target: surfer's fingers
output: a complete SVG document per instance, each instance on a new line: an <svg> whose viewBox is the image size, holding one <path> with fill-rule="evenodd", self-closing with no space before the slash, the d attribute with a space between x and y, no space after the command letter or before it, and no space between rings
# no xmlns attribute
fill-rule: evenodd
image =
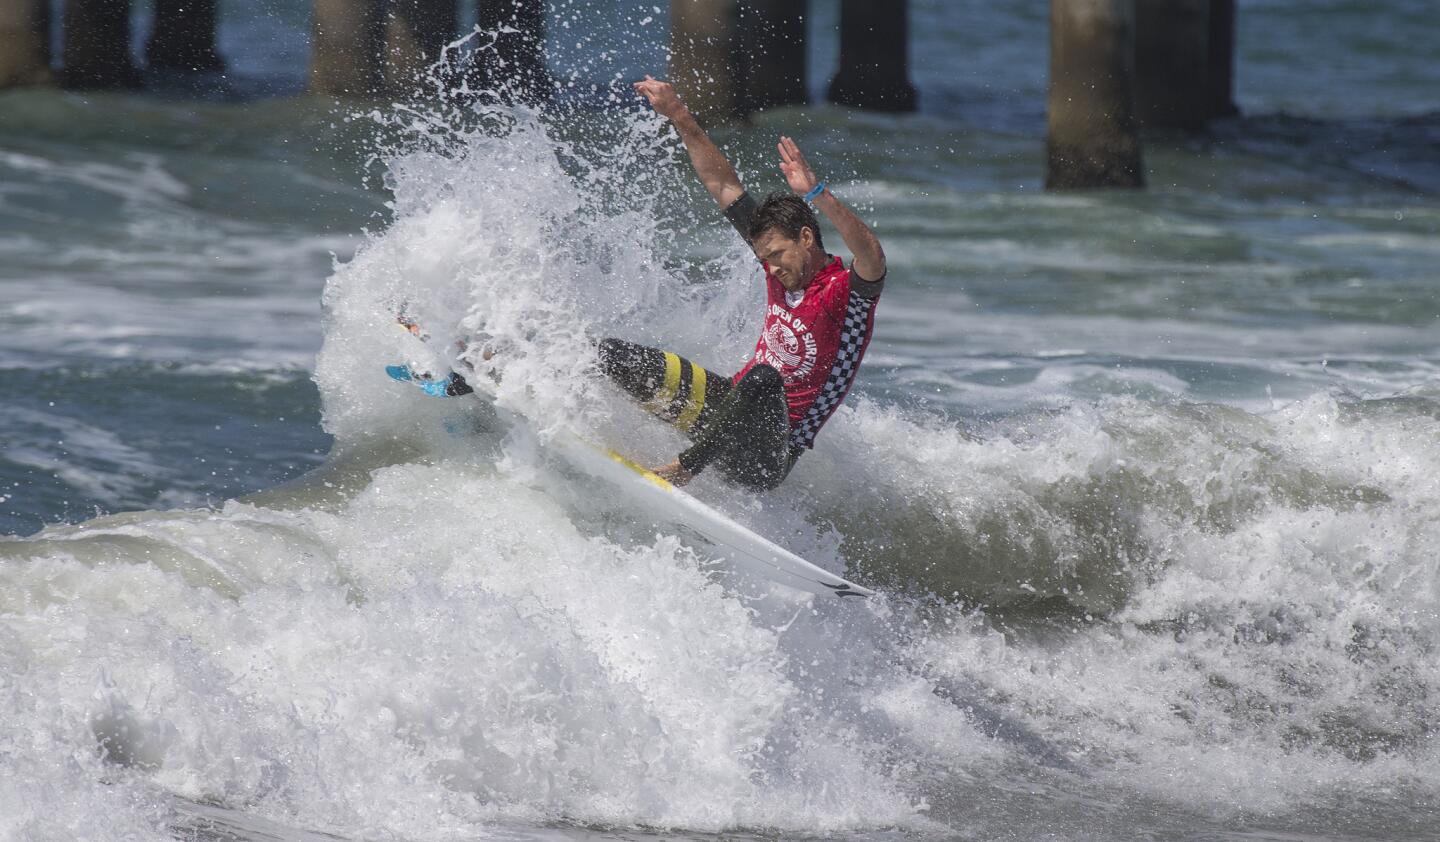
<svg viewBox="0 0 1440 842"><path fill-rule="evenodd" d="M802 152L795 141L792 138L786 137L783 140L788 152L788 157L791 162L800 166L808 168L808 164Z"/></svg>

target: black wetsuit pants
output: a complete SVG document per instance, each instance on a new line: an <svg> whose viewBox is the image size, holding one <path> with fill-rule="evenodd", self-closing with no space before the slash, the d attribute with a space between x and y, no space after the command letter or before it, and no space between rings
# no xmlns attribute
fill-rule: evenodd
<svg viewBox="0 0 1440 842"><path fill-rule="evenodd" d="M655 415L676 425L691 438L693 445L679 455L679 462L694 475L713 464L728 481L757 490L767 490L781 484L798 457L799 449L791 446L788 408L781 376L771 365L756 364L736 383L671 353L609 337L598 344L600 366L608 377Z"/></svg>

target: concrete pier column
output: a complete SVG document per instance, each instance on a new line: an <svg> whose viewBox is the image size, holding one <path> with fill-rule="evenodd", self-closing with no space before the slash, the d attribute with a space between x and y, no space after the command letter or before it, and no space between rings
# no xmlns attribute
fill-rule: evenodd
<svg viewBox="0 0 1440 842"><path fill-rule="evenodd" d="M0 89L49 83L52 79L49 67L49 30L50 16L48 0L0 0Z"/></svg>
<svg viewBox="0 0 1440 842"><path fill-rule="evenodd" d="M1211 118L1231 117L1240 114L1234 99L1234 80L1236 21L1236 0L1210 0L1208 43L1208 59L1209 114Z"/></svg>
<svg viewBox="0 0 1440 842"><path fill-rule="evenodd" d="M77 88L134 88L140 85L140 77L131 59L130 0L66 0L63 13L63 65L62 80L66 86Z"/></svg>
<svg viewBox="0 0 1440 842"><path fill-rule="evenodd" d="M309 89L313 93L342 97L370 97L380 93L384 86L382 60L386 21L384 0L314 0L312 27L313 34Z"/></svg>
<svg viewBox="0 0 1440 842"><path fill-rule="evenodd" d="M908 77L908 0L841 0L840 69L828 87L828 99L834 103L847 106L894 112L914 111L917 106L917 94Z"/></svg>
<svg viewBox="0 0 1440 842"><path fill-rule="evenodd" d="M456 0L390 0L385 33L385 77L387 88L393 93L403 93L414 89L418 81L430 65L438 59L443 48L455 39L458 20Z"/></svg>
<svg viewBox="0 0 1440 842"><path fill-rule="evenodd" d="M1135 0L1135 93L1136 115L1142 127L1169 128L1197 131L1202 129L1210 115L1209 63L1210 0Z"/></svg>
<svg viewBox="0 0 1440 842"><path fill-rule="evenodd" d="M740 0L738 37L741 48L741 63L743 99L742 108L746 112L786 105L802 105L808 103L808 88L806 42L806 0Z"/></svg>
<svg viewBox="0 0 1440 842"><path fill-rule="evenodd" d="M682 99L702 123L714 124L743 119L746 113L741 64L739 29L739 9L737 0L672 0L670 7L670 57L668 77Z"/></svg>
<svg viewBox="0 0 1440 842"><path fill-rule="evenodd" d="M502 99L533 103L549 100L553 93L553 82L544 61L545 18L548 4L542 0L477 0L477 23L481 30L496 33L494 47L481 52L477 58L475 83L484 90L496 92Z"/></svg>
<svg viewBox="0 0 1440 842"><path fill-rule="evenodd" d="M155 0L153 29L146 45L146 62L150 68L181 72L218 72L224 70L224 63L216 51L217 10L216 0Z"/></svg>
<svg viewBox="0 0 1440 842"><path fill-rule="evenodd" d="M1114 187L1141 187L1144 183L1141 149L1133 108L1133 0L1051 0L1050 80L1048 102L1047 189Z"/></svg>

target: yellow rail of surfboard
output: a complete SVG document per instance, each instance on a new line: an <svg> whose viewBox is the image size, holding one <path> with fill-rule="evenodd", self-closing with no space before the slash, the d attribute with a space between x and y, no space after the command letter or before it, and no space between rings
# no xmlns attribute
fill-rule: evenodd
<svg viewBox="0 0 1440 842"><path fill-rule="evenodd" d="M668 489L674 489L673 484L649 469L612 449L606 449L605 453L613 460L625 466L656 485Z"/></svg>

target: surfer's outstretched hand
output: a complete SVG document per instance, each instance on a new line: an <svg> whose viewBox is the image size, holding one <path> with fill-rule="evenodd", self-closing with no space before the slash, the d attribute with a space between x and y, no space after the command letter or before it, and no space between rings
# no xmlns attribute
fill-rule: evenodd
<svg viewBox="0 0 1440 842"><path fill-rule="evenodd" d="M671 84L665 81L655 79L648 74L643 81L634 83L635 90L644 97L655 111L669 119L673 120L685 112L686 108Z"/></svg>
<svg viewBox="0 0 1440 842"><path fill-rule="evenodd" d="M665 465L654 468L652 472L678 487L683 486L695 478L677 459Z"/></svg>
<svg viewBox="0 0 1440 842"><path fill-rule="evenodd" d="M791 137L782 136L777 146L781 161L779 166L789 186L794 193L802 195L808 194L819 182L795 141Z"/></svg>

